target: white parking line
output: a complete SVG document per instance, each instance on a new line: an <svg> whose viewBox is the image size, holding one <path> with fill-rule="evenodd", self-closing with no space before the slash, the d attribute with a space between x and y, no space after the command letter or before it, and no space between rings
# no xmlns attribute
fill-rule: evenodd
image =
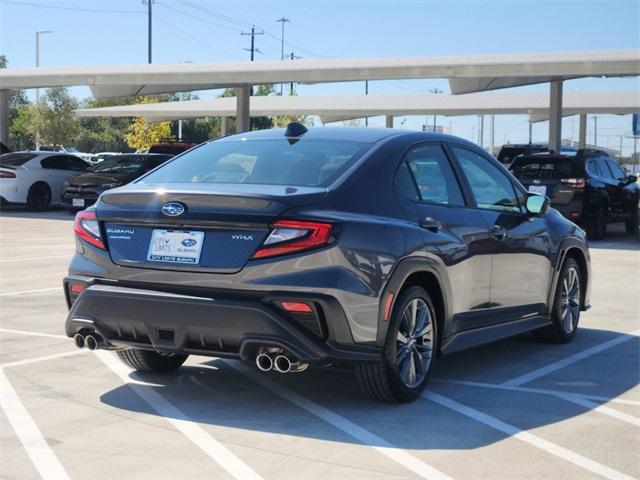
<svg viewBox="0 0 640 480"><path fill-rule="evenodd" d="M8 292L0 293L0 297L20 295L38 293L47 292L57 290L61 292L62 294L62 286L57 286L59 287L54 287L39 289L21 291L13 292Z"/></svg>
<svg viewBox="0 0 640 480"><path fill-rule="evenodd" d="M43 479L57 479L62 480L69 479L68 474L49 446L32 418L29 414L2 370L0 368L0 404L8 420L38 472Z"/></svg>
<svg viewBox="0 0 640 480"><path fill-rule="evenodd" d="M443 383L447 383L484 388L504 390L523 393L528 393L548 395L554 396L568 402L576 404L586 408L617 419L636 426L640 426L640 419L632 415L630 415L592 401L593 397L586 397L580 394L559 391L520 387L508 387L501 385L489 384L476 382L441 380L435 379L435 380ZM598 399L606 401L612 401L604 397L598 397ZM638 401L631 404L638 405Z"/></svg>
<svg viewBox="0 0 640 480"><path fill-rule="evenodd" d="M637 337L640 332L640 329L627 334L623 334L613 339L569 356L523 375L521 375L510 380L503 382L502 385L507 386L519 386L546 375L550 373L568 366L627 341Z"/></svg>
<svg viewBox="0 0 640 480"><path fill-rule="evenodd" d="M436 403L459 413L473 419L505 434L518 439L530 445L540 449L555 456L610 480L634 480L630 476L594 461L574 452L512 425L441 395L433 392L427 392L422 396Z"/></svg>
<svg viewBox="0 0 640 480"><path fill-rule="evenodd" d="M62 258L71 258L74 254L68 254L64 255L41 256L29 257L16 258L4 259L0 259L0 263L10 263L21 262L41 260L53 259Z"/></svg>
<svg viewBox="0 0 640 480"><path fill-rule="evenodd" d="M248 377L279 396L303 409L356 439L363 444L369 446L423 478L428 479L452 480L449 476L432 467L371 432L343 417L274 382L263 375L258 374L248 367L238 362L222 360L225 364Z"/></svg>
<svg viewBox="0 0 640 480"><path fill-rule="evenodd" d="M617 398L610 398L605 396L601 396L570 392L566 392L558 390L523 387L512 387L499 384L494 384L471 381L457 380L434 378L433 381L452 384L485 388L496 389L528 393L534 393L558 396L559 395L566 395L575 396L589 400L600 401L608 403L618 403L636 406L640 406L640 401Z"/></svg>
<svg viewBox="0 0 640 480"><path fill-rule="evenodd" d="M261 476L253 470L224 446L205 431L187 415L162 396L146 383L130 376L131 370L113 357L111 353L104 351L95 351L97 357L138 395L154 409L159 415L163 417L231 475L239 480L262 480Z"/></svg>
<svg viewBox="0 0 640 480"><path fill-rule="evenodd" d="M22 360L4 363L0 364L0 368L14 367L17 366L34 363L71 356L87 353L89 350L77 350L73 351L61 353L43 356Z"/></svg>
<svg viewBox="0 0 640 480"><path fill-rule="evenodd" d="M19 335L34 336L53 338L68 340L70 340L68 336L62 335L52 334L37 332L28 331L11 329L0 328L0 333L17 334Z"/></svg>

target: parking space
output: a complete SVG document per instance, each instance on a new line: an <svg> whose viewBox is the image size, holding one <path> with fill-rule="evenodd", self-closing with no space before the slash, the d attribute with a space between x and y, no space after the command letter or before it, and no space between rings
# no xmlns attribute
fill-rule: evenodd
<svg viewBox="0 0 640 480"><path fill-rule="evenodd" d="M135 375L109 352L78 351L62 333L66 312L61 284L73 247L73 218L62 210L34 215L11 209L0 216L0 380L1 384L0 441L2 478L210 478L263 479L428 478L480 479L507 478L622 479L640 476L640 432L639 343L640 253L638 245L613 226L606 241L594 243L591 250L593 274L592 310L583 314L580 333L570 345L537 344L527 335L439 359L427 394L408 406L375 403L361 394L350 371L334 369L314 370L292 375L265 374L242 362L193 356L174 376Z"/></svg>

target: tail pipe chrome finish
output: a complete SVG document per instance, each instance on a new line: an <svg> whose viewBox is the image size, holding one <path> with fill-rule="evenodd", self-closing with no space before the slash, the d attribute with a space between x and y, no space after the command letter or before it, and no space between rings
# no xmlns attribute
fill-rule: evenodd
<svg viewBox="0 0 640 480"><path fill-rule="evenodd" d="M73 339L74 343L77 348L81 349L85 347L85 337L81 334L79 333L74 335Z"/></svg>
<svg viewBox="0 0 640 480"><path fill-rule="evenodd" d="M270 355L266 353L261 353L256 356L256 365L258 369L264 372L270 371L273 367L273 361Z"/></svg>

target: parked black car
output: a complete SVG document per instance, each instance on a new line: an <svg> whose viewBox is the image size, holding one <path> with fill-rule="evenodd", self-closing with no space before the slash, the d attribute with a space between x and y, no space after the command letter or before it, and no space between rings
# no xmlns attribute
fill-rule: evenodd
<svg viewBox="0 0 640 480"><path fill-rule="evenodd" d="M123 361L140 371L167 372L178 369L189 354L237 358L255 362L261 371L295 372L312 366L353 365L362 388L373 397L385 401L410 401L421 394L438 353L449 353L534 329L536 337L561 344L574 338L581 310L589 308L590 262L584 231L549 207L546 197L529 193L499 162L474 144L453 136L388 129L324 128L309 129L294 123L284 130L257 131L226 137L198 146L130 184L102 194L96 206L76 215L77 250L63 284L70 309L65 332L79 347L114 349Z"/></svg>
<svg viewBox="0 0 640 480"><path fill-rule="evenodd" d="M635 176L626 174L622 168L603 151L582 149L574 155L559 155L539 154L517 157L510 168L513 173L529 191L545 195L551 198L551 205L569 219L583 226L587 231L590 239L602 239L606 234L607 223L624 222L628 233L634 235L638 235L638 204L640 196L640 187Z"/></svg>
<svg viewBox="0 0 640 480"><path fill-rule="evenodd" d="M502 146L497 158L503 164L508 165L512 163L517 156L537 153L550 152L548 144L531 144L506 144ZM575 147L568 145L561 145L561 153L569 153L578 151Z"/></svg>
<svg viewBox="0 0 640 480"><path fill-rule="evenodd" d="M123 155L112 156L89 168L88 172L70 178L64 183L62 195L62 203L68 210L81 210L94 204L97 200L100 194L107 190L126 184L163 163L173 156L164 154L121 154Z"/></svg>

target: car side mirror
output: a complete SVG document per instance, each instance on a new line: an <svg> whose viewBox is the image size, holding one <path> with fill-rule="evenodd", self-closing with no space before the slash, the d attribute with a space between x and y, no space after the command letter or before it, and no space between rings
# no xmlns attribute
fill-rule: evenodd
<svg viewBox="0 0 640 480"><path fill-rule="evenodd" d="M638 180L637 176L633 175L629 175L629 177L628 175L625 182L627 186L637 182Z"/></svg>
<svg viewBox="0 0 640 480"><path fill-rule="evenodd" d="M526 199L525 207L528 213L532 215L539 216L544 215L548 211L550 202L547 196L533 193L528 193Z"/></svg>

